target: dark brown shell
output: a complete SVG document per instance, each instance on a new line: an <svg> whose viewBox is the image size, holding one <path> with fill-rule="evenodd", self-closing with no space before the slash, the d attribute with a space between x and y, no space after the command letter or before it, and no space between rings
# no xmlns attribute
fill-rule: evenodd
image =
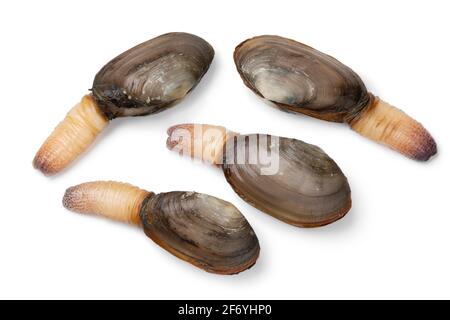
<svg viewBox="0 0 450 320"><path fill-rule="evenodd" d="M235 274L250 268L258 258L260 249L258 240L253 230L243 215L230 203L208 195L191 192L168 192L149 197L142 205L141 214L141 220L143 224L145 233L156 243L176 256L197 266L207 271L222 274Z"/></svg>
<svg viewBox="0 0 450 320"><path fill-rule="evenodd" d="M258 95L274 103L283 110L306 114L320 119L339 122L350 121L369 105L372 99L360 77L352 70L332 57L299 42L277 36L264 35L247 40L238 45L234 53L234 58L237 69L246 85Z"/></svg>
<svg viewBox="0 0 450 320"><path fill-rule="evenodd" d="M104 66L98 73L95 78L92 89L93 95L99 106L110 119L126 116L140 116L162 111L184 98L199 82L208 69L214 57L214 51L210 44L198 36L186 33L168 33L143 43L123 53Z"/></svg>
<svg viewBox="0 0 450 320"><path fill-rule="evenodd" d="M225 148L223 170L227 180L240 197L258 209L292 225L304 227L316 227L331 223L343 217L349 210L351 206L351 192L347 179L334 161L318 147L293 139L262 135L241 135L234 138L234 142L228 141ZM268 167L267 161L251 161L246 157L244 163L237 160L238 155L250 155L250 149L253 154L265 154L270 151L271 160L278 156L279 161L278 169L269 175L262 175L262 169ZM260 143L262 137L267 138L268 143Z"/></svg>

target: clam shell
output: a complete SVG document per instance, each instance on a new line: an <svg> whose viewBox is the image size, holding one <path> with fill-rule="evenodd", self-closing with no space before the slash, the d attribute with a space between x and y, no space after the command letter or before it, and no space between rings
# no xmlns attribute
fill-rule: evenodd
<svg viewBox="0 0 450 320"><path fill-rule="evenodd" d="M226 142L222 169L227 180L239 196L258 209L292 225L304 227L316 227L331 223L341 218L351 209L351 192L347 179L334 161L318 147L298 140L280 137L261 135L242 135L234 138L234 143ZM239 154L264 154L269 153L272 160L278 158L278 169L270 174L262 174L262 169L268 167L267 161L251 161L247 157L244 163L240 163L237 158ZM258 140L263 136L268 139L266 144L262 143ZM237 143L239 138L246 143Z"/></svg>
<svg viewBox="0 0 450 320"><path fill-rule="evenodd" d="M258 95L274 103L283 110L288 111L302 113L321 119L338 122L351 121L364 108L369 105L372 99L360 77L352 70L332 57L301 43L292 40L277 36L264 35L247 40L238 45L234 53L234 58L237 69L245 84Z"/></svg>
<svg viewBox="0 0 450 320"><path fill-rule="evenodd" d="M168 33L143 43L123 53L104 66L97 74L94 81L92 91L95 99L102 110L110 119L127 116L140 116L162 111L184 98L199 82L208 69L214 57L214 51L210 44L198 36L186 33Z"/></svg>
<svg viewBox="0 0 450 320"><path fill-rule="evenodd" d="M141 220L146 234L159 245L176 256L197 266L207 271L222 274L234 274L250 268L257 260L260 248L258 240L253 230L243 215L230 203L208 195L191 192L170 192L160 194L150 197L143 203L141 211Z"/></svg>

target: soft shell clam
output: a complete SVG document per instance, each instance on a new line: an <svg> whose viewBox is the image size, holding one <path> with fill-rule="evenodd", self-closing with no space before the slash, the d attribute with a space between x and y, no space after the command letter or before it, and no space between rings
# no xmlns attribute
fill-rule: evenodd
<svg viewBox="0 0 450 320"><path fill-rule="evenodd" d="M309 115L324 120L348 123L357 132L373 140L386 145L416 160L427 160L437 152L436 143L426 129L419 123L401 111L369 93L359 76L351 69L332 57L299 42L277 36L266 35L249 39L238 45L234 53L234 58L237 69L245 84L258 95L278 106L282 110Z"/></svg>
<svg viewBox="0 0 450 320"><path fill-rule="evenodd" d="M241 135L237 133L228 131L222 127L205 125L183 124L169 128L167 144L169 148L189 156L198 158L221 167L227 180L239 196L252 205L276 218L296 226L305 227L313 227L322 226L333 222L343 217L351 209L351 192L347 179L334 161L320 148L295 139L256 134L250 135Z"/></svg>
<svg viewBox="0 0 450 320"><path fill-rule="evenodd" d="M123 53L104 66L95 77L92 89L92 94L86 96L69 112L64 121L60 123L38 151L33 162L34 166L47 175L56 174L71 163L92 144L98 134L108 125L109 121L117 117L134 116L140 116L160 112L175 104L186 96L199 82L208 69L214 56L214 50L206 41L194 35L185 33L169 33L143 43Z"/></svg>
<svg viewBox="0 0 450 320"><path fill-rule="evenodd" d="M209 272L221 274L236 274L253 266L259 255L259 242L252 228L236 207L225 201L208 195L192 192L172 192L155 194L124 183L97 181L82 184L68 189L65 194L63 201L64 206L71 210L82 213L98 214L119 221L141 225L148 236L156 243L177 257Z"/></svg>

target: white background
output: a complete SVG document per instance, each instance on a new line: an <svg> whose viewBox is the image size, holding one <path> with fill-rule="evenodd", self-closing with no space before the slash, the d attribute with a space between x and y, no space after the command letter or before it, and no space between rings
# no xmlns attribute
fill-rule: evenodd
<svg viewBox="0 0 450 320"><path fill-rule="evenodd" d="M450 47L448 39L450 6L448 1L219 1L2 1L0 5L1 136L0 181L0 298L248 298L450 298L450 260L449 159L449 66ZM422 122L435 137L439 147L439 156L428 163L415 162L359 136L346 126L284 113L266 105L245 87L235 69L232 56L235 46L246 38L262 34L276 34L296 39L334 56L358 72L370 90ZM321 146L340 166L349 179L353 193L353 208L343 220L323 228L308 230L292 227L263 214L241 200L229 187L219 170L181 157L165 149L166 127L183 122L219 124L242 133L268 133L296 138ZM185 31L201 36L213 45L217 54L210 70L195 91L176 107L158 115L114 120L91 150L66 172L48 179L32 168L31 162L39 146L71 107L87 92L97 71L112 58L136 44L170 31ZM67 187L83 182L104 179L125 181L153 191L192 190L218 196L235 204L246 216L258 234L263 252L255 268L235 276L219 276L206 273L170 255L153 243L137 228L72 213L62 208L61 199Z"/></svg>

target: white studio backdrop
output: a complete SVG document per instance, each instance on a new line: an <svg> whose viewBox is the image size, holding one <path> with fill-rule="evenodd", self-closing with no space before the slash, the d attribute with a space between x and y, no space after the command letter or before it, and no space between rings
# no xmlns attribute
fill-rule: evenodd
<svg viewBox="0 0 450 320"><path fill-rule="evenodd" d="M91 298L196 299L405 298L450 298L450 280L448 180L449 120L448 84L450 47L448 39L450 5L448 1L226 1L18 1L0 3L2 119L0 171L1 204L0 217L0 298ZM295 39L332 55L356 71L371 91L405 111L427 127L438 143L439 155L428 163L415 162L361 137L346 126L282 112L265 104L244 86L235 68L232 56L235 45L248 38L260 34L276 34ZM344 219L326 227L315 229L299 229L280 222L258 211L240 199L225 181L220 170L182 158L165 148L166 130L169 126L186 122L218 124L242 133L267 133L300 139L320 146L337 162L348 178L352 188L353 208ZM46 178L32 168L31 161L40 145L66 113L91 87L96 72L113 57L136 44L170 31L183 31L197 34L212 44L216 52L212 66L197 88L178 106L153 116L115 120L87 153L68 170L53 178ZM232 202L244 213L258 234L262 250L258 263L250 270L235 276L219 276L206 273L170 255L149 240L140 229L93 217L81 216L64 209L60 201L67 187L91 180L114 180L128 182L153 191L193 190L210 194Z"/></svg>

